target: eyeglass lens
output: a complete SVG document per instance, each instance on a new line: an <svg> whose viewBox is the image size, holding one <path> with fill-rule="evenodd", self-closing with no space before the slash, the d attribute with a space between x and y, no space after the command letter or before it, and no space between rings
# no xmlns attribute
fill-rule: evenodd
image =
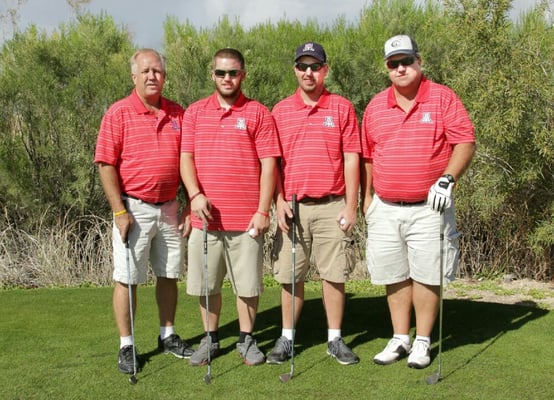
<svg viewBox="0 0 554 400"><path fill-rule="evenodd" d="M218 77L225 77L228 73L230 77L235 77L242 71L238 70L226 70L216 69L215 71L214 69L214 74Z"/></svg>
<svg viewBox="0 0 554 400"><path fill-rule="evenodd" d="M296 63L295 66L298 70L303 72L307 71L308 68L310 68L312 72L315 72L320 70L324 65L323 63L314 63L310 64L302 63Z"/></svg>
<svg viewBox="0 0 554 400"><path fill-rule="evenodd" d="M406 66L412 65L415 61L415 57L411 56L410 57L406 57L401 59L393 60L388 60L386 64L389 69L394 69L398 68L399 65Z"/></svg>

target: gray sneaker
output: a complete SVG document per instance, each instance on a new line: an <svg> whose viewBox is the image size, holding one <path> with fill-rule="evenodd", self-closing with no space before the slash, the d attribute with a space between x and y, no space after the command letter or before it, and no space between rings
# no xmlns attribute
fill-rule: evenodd
<svg viewBox="0 0 554 400"><path fill-rule="evenodd" d="M261 364L265 362L265 357L264 355L257 346L256 342L251 335L246 335L244 343L237 343L237 349L239 353L243 359L245 364L250 365L257 365Z"/></svg>
<svg viewBox="0 0 554 400"><path fill-rule="evenodd" d="M207 337L204 337L201 341L199 346L197 350L192 354L189 361L191 366L202 366L208 364L208 348ZM220 346L219 342L212 342L210 348L211 346L210 353L210 361L220 355Z"/></svg>
<svg viewBox="0 0 554 400"><path fill-rule="evenodd" d="M341 337L337 337L332 341L328 343L328 347L327 354L336 359L340 364L344 365L348 365L355 364L359 362L359 357L346 345Z"/></svg>
<svg viewBox="0 0 554 400"><path fill-rule="evenodd" d="M269 354L266 361L269 364L281 364L291 358L292 354L292 341L287 339L285 336L281 336L281 337L277 339L276 343L273 349Z"/></svg>

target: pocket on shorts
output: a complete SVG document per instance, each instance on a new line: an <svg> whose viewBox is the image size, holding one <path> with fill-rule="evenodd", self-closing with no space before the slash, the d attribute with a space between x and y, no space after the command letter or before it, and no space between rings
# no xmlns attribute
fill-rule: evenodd
<svg viewBox="0 0 554 400"><path fill-rule="evenodd" d="M369 220L369 218L376 208L377 204L377 197L374 195L373 194L372 201L365 214L365 218L366 224Z"/></svg>
<svg viewBox="0 0 554 400"><path fill-rule="evenodd" d="M460 230L449 233L446 237L445 244L445 251L446 255L445 260L445 267L444 276L447 282L451 282L455 280L457 274L459 263L460 254L459 247L459 241L458 239L461 234Z"/></svg>
<svg viewBox="0 0 554 400"><path fill-rule="evenodd" d="M354 238L351 234L350 236L345 236L342 242L343 251L345 258L345 263L344 276L345 280L349 278L350 274L354 271L356 264L356 255L355 242Z"/></svg>

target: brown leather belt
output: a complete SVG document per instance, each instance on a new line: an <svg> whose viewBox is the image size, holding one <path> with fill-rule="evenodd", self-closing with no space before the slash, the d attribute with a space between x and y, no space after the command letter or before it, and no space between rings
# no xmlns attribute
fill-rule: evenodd
<svg viewBox="0 0 554 400"><path fill-rule="evenodd" d="M343 195L329 195L318 198L310 197L305 197L299 200L299 203L301 203L305 205L313 205L324 204L329 203L329 202L338 200L344 197Z"/></svg>

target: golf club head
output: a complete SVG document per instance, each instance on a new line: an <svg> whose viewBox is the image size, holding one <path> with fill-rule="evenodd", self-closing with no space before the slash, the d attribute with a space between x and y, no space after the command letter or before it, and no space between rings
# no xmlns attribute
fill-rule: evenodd
<svg viewBox="0 0 554 400"><path fill-rule="evenodd" d="M441 377L439 373L435 373L435 374L428 376L425 381L426 381L427 384L432 385L437 384L441 379Z"/></svg>
<svg viewBox="0 0 554 400"><path fill-rule="evenodd" d="M203 379L206 384L211 384L211 376L209 373L205 375Z"/></svg>
<svg viewBox="0 0 554 400"><path fill-rule="evenodd" d="M287 383L291 380L292 376L292 374L290 373L280 374L279 378L282 383Z"/></svg>
<svg viewBox="0 0 554 400"><path fill-rule="evenodd" d="M135 385L137 383L137 379L135 375L134 374L129 377L129 382L130 384Z"/></svg>

